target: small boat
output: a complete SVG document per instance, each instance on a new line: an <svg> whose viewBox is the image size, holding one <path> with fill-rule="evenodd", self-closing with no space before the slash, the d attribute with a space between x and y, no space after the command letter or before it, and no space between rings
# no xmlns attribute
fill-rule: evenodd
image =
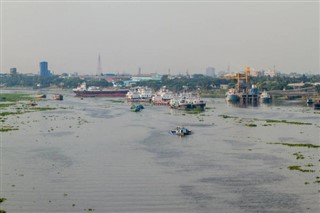
<svg viewBox="0 0 320 213"><path fill-rule="evenodd" d="M316 110L320 110L320 99L319 101L313 104L314 109Z"/></svg>
<svg viewBox="0 0 320 213"><path fill-rule="evenodd" d="M308 98L306 102L308 104L306 105L310 105L313 104L313 100L310 98Z"/></svg>
<svg viewBox="0 0 320 213"><path fill-rule="evenodd" d="M54 94L53 97L54 100L63 100L63 95L59 94Z"/></svg>
<svg viewBox="0 0 320 213"><path fill-rule="evenodd" d="M130 107L131 111L136 112L138 112L142 110L143 108L144 110L144 106L140 104L138 105L133 105Z"/></svg>
<svg viewBox="0 0 320 213"><path fill-rule="evenodd" d="M186 129L188 128L180 127L176 127L176 129L170 131L171 133L172 134L180 136L191 135L191 130Z"/></svg>
<svg viewBox="0 0 320 213"><path fill-rule="evenodd" d="M35 98L46 98L46 94L40 93L38 94L37 95L36 93Z"/></svg>
<svg viewBox="0 0 320 213"><path fill-rule="evenodd" d="M270 103L272 99L271 95L266 91L263 91L260 95L260 99L262 103Z"/></svg>

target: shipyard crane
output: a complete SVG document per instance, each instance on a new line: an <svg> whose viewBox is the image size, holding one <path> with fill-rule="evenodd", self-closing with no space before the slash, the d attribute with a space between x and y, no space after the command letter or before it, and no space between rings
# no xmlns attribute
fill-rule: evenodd
<svg viewBox="0 0 320 213"><path fill-rule="evenodd" d="M240 81L243 80L245 81L246 89L246 90L248 89L250 84L249 85L250 81L250 67L247 66L245 70L246 71L242 71L235 73L237 74L229 74L224 76L225 80L226 79L236 80L237 82L237 91L240 92Z"/></svg>

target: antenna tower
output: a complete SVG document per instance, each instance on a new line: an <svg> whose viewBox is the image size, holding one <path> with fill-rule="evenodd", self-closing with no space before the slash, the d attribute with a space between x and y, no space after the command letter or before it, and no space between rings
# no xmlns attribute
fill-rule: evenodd
<svg viewBox="0 0 320 213"><path fill-rule="evenodd" d="M101 62L100 53L98 56L98 62L97 71L96 75L99 76L100 76L102 72Z"/></svg>

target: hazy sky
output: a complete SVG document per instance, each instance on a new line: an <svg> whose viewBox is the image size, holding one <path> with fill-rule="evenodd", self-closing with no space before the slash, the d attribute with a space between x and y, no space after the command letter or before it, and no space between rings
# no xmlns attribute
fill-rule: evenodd
<svg viewBox="0 0 320 213"><path fill-rule="evenodd" d="M310 1L306 2L296 1L179 1L98 1L31 1L1 0L1 19L2 57L1 72L8 73L11 67L16 67L20 73L38 73L40 61L48 61L50 70L58 74L63 73L96 74L97 70L99 52L101 56L102 73L120 73L125 72L133 74L137 73L140 66L143 73L157 72L165 75L170 68L171 74L184 73L188 70L190 74L197 73L205 73L205 69L209 66L215 67L217 72L221 70L226 70L229 64L231 71L244 70L246 65L256 69L266 69L271 68L275 65L276 69L284 73L294 72L319 74L319 1Z"/></svg>

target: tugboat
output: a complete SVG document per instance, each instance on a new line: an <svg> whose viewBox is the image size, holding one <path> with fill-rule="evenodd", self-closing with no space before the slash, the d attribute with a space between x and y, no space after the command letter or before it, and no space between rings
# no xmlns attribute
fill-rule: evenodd
<svg viewBox="0 0 320 213"><path fill-rule="evenodd" d="M176 129L170 131L171 133L171 134L179 136L191 135L191 130L186 129L188 128L181 127L177 126L179 127L176 127Z"/></svg>

